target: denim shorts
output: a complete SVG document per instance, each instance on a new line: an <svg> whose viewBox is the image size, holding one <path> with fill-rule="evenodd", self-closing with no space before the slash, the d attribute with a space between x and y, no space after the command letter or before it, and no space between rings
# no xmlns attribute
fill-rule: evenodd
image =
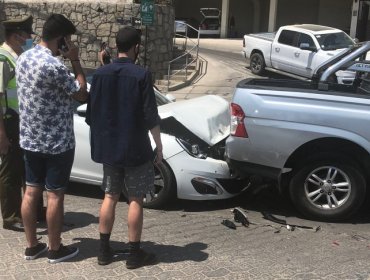
<svg viewBox="0 0 370 280"><path fill-rule="evenodd" d="M33 152L25 150L24 153L26 176L26 185L34 187L40 187L44 188L49 191L54 191L63 190L67 188L74 159L74 148L67 151L59 154L46 154L38 152Z"/></svg>
<svg viewBox="0 0 370 280"><path fill-rule="evenodd" d="M127 193L129 198L134 197L144 197L144 195L150 192L154 191L154 168L152 162L149 161L144 164L139 166L131 167L126 167L122 168L105 165L103 167L104 176L103 180L102 189L105 193L114 194L119 194L122 192Z"/></svg>

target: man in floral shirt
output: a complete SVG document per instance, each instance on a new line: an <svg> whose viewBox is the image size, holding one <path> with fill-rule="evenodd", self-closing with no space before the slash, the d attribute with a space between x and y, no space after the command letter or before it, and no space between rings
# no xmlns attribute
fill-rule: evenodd
<svg viewBox="0 0 370 280"><path fill-rule="evenodd" d="M22 215L27 241L27 246L24 257L28 260L36 258L48 249L48 262L55 263L66 260L78 254L78 248L66 247L61 244L61 233L63 222L63 209L64 193L68 183L74 156L75 141L73 129L73 99L84 102L87 98L86 82L79 59L79 49L70 42L71 35L75 33L76 29L72 22L62 15L53 14L46 21L43 27L42 38L40 43L32 49L23 53L18 59L16 70L16 77L18 85L18 91L20 118L20 146L25 150L26 180L26 190L22 205ZM43 188L47 190L47 216L49 247L44 243L39 243L36 234L36 206L42 195ZM62 55L71 61L76 79L71 76L67 67L55 56Z"/></svg>

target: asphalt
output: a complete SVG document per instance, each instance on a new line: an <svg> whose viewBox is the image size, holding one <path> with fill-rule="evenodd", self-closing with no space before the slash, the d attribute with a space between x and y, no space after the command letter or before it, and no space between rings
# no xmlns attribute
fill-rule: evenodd
<svg viewBox="0 0 370 280"><path fill-rule="evenodd" d="M218 95L228 100L230 100L236 85L242 79L250 77L256 77L246 68L247 64L245 59L242 55L242 39L211 39L201 38L199 44L199 54L204 63L199 76L191 85L169 93L176 97L177 100L184 100L197 97L208 94Z"/></svg>
<svg viewBox="0 0 370 280"><path fill-rule="evenodd" d="M329 224L305 220L301 218L271 191L267 189L249 199L250 195L222 202L177 202L166 210L157 210L145 209L144 214L145 219L142 243L144 249L157 255L158 264L133 270L127 270L125 266L126 254L119 255L111 265L99 266L96 259L99 244L98 217L102 194L95 186L72 184L65 200L65 219L62 243L75 246L81 250L77 257L63 263L48 264L45 254L36 260L28 261L23 259L25 240L24 234L0 229L0 279L163 279L186 279L191 280L202 279L369 279L370 235L368 214L346 224ZM127 247L127 236L126 221L127 205L122 200L117 206L115 225L111 239L113 248L124 252ZM250 222L249 228L235 222L231 210L238 206L242 206ZM266 211L291 225L290 230L285 225L269 220ZM47 242L45 226L41 224L37 232L42 242ZM223 220L233 221L237 229L230 229L222 224Z"/></svg>
<svg viewBox="0 0 370 280"><path fill-rule="evenodd" d="M335 224L307 220L302 217L270 187L262 187L255 191L250 191L236 198L224 201L204 202L175 201L165 210L145 209L144 214L143 246L145 250L155 253L159 264L128 271L125 266L126 254L120 254L111 265L99 266L96 259L99 245L99 233L98 229L99 211L103 195L97 187L71 183L65 199L65 217L62 238L63 244L76 246L81 250L77 257L63 263L48 264L45 254L36 260L24 261L25 237L24 233L0 229L0 279L77 279L182 279L186 280L209 279L370 279L370 223L369 207L362 209L359 216L349 221ZM127 247L127 204L121 200L117 206L115 226L111 237L113 249L124 251ZM214 93L222 95L232 89L235 78L228 84L214 79L208 87L205 80L191 88L174 94L185 99L196 97L204 88L208 90L205 94ZM250 222L249 228L235 222L232 211L236 207L241 207L247 215ZM44 223L38 226L38 234L42 242L47 242L47 232ZM221 223L225 220L233 221L237 229L230 229ZM226 75L235 75L235 71L221 69ZM207 75L212 76L221 71L219 67L215 72L210 69ZM224 67L225 63L220 60L209 62ZM235 44L235 51L238 51L237 43L225 43L220 46ZM271 218L274 217L281 219L282 223ZM214 43L209 41L210 47Z"/></svg>

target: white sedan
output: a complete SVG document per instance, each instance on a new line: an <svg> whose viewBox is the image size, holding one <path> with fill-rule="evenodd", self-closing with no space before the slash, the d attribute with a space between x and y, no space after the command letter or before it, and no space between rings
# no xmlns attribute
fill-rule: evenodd
<svg viewBox="0 0 370 280"><path fill-rule="evenodd" d="M211 95L180 102L172 102L159 92L155 90L159 113L161 117L161 135L163 146L163 163L155 165L155 192L147 196L144 200L144 206L150 208L161 208L175 198L194 200L226 199L234 196L241 192L246 186L247 182L233 174L224 160L224 146L230 130L229 105L223 98ZM74 127L76 139L76 152L70 180L94 185L101 185L103 174L102 165L91 161L89 137L89 127L85 122L86 103L78 107L74 117Z"/></svg>

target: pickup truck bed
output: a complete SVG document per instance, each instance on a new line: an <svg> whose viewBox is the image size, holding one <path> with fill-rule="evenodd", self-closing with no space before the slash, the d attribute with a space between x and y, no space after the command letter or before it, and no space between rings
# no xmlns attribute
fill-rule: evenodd
<svg viewBox="0 0 370 280"><path fill-rule="evenodd" d="M272 42L274 39L276 35L276 32L266 32L264 33L259 33L249 34L248 36L261 39L265 40L270 41Z"/></svg>

